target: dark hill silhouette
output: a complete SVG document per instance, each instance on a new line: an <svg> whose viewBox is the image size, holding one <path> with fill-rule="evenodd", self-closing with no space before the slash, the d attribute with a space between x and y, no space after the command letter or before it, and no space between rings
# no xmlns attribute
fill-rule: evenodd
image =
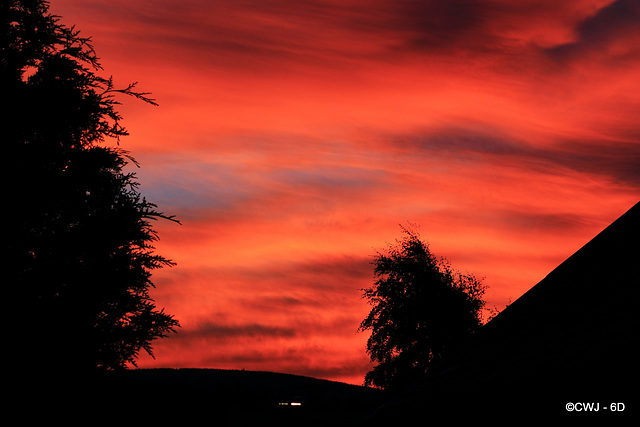
<svg viewBox="0 0 640 427"><path fill-rule="evenodd" d="M41 403L33 406L34 398L27 401L29 411L37 406L41 421L57 420L90 422L86 425L117 423L121 425L149 425L156 422L160 425L272 426L306 426L351 425L364 418L384 402L380 390L338 382L282 373L235 370L209 369L129 369L104 377L99 381L92 380L83 385L60 384L60 390L52 396L45 396Z"/></svg>
<svg viewBox="0 0 640 427"><path fill-rule="evenodd" d="M444 416L491 420L513 417L514 421L535 418L580 420L604 416L615 419L637 415L640 404L637 391L638 379L637 349L640 343L639 336L638 306L640 299L640 203L638 203L556 268L546 277L484 326L463 351L457 353L433 369L425 382L381 407L369 420L396 426L400 421ZM565 405L570 402L599 403L599 412L568 412ZM610 403L625 404L623 412L611 411Z"/></svg>
<svg viewBox="0 0 640 427"><path fill-rule="evenodd" d="M347 406L353 408L370 405L372 401L379 403L380 391L371 388L292 374L258 371L211 369L170 369L134 369L121 372L116 379L133 387L150 388L164 387L179 390L188 395L200 394L207 396L219 396L221 400L241 402L244 407L268 408L281 406L285 403L299 402L304 408L335 407Z"/></svg>

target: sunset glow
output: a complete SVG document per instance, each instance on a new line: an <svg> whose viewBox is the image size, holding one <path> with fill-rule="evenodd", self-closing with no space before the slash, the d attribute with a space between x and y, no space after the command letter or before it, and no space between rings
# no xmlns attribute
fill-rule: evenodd
<svg viewBox="0 0 640 427"><path fill-rule="evenodd" d="M449 259L454 268L485 278L488 306L503 309L640 199L640 4L634 0L511 1L507 0L289 1L177 0L156 1L52 0L50 11L91 38L105 72L123 86L135 80L159 102L159 108L125 98L120 109L131 135L119 142L142 166L135 170L144 196L183 223L159 222L157 252L175 261L178 266L154 273L154 301L182 323L177 334L154 343L155 359L142 354L137 366L241 369L283 372L360 384L369 367L364 334L355 332L369 310L360 290L373 284L372 257L402 235L399 224L415 223L434 253Z"/></svg>

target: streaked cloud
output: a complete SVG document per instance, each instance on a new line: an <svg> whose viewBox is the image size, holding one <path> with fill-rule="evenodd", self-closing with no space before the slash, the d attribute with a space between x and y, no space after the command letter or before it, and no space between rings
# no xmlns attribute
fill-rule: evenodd
<svg viewBox="0 0 640 427"><path fill-rule="evenodd" d="M359 383L368 367L363 335L355 332L368 310L359 290L372 284L372 256L402 234L397 224L415 223L436 254L449 258L454 267L486 278L489 305L503 306L523 293L640 198L640 126L636 117L640 107L638 3L631 0L575 0L335 1L331 0L285 1L85 1L58 0L51 9L93 39L107 72L121 82L138 81L158 99L160 108L127 101L121 107L131 136L121 142L142 165L138 173L143 194L166 212L177 215L183 225L158 223L158 252L175 260L179 266L155 273L155 300L184 324L179 334L156 343L156 360L142 357L140 366L213 367L283 371Z"/></svg>

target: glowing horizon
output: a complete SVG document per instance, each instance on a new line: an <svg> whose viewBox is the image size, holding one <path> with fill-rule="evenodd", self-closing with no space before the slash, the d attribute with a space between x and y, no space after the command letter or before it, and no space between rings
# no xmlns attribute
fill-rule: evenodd
<svg viewBox="0 0 640 427"><path fill-rule="evenodd" d="M176 261L178 266L153 273L155 302L183 324L177 335L154 342L155 359L142 355L139 367L198 367L276 371L360 384L369 367L364 335L355 331L369 309L359 290L372 284L372 255L402 235L398 224L415 223L435 254L449 259L454 268L485 278L488 306L500 309L517 298L640 199L640 125L637 120L640 103L640 51L639 4L630 0L509 1L505 0L405 1L361 1L259 2L207 1L124 2L53 0L50 11L92 38L105 72L123 85L133 81L159 101L159 108L124 98L120 110L131 135L120 142L142 166L137 172L143 196L183 223L158 223L157 252Z"/></svg>

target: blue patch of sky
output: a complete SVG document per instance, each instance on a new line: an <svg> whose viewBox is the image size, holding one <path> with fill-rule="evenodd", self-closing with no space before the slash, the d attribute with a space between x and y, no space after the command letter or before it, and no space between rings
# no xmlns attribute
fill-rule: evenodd
<svg viewBox="0 0 640 427"><path fill-rule="evenodd" d="M163 209L173 211L226 210L231 208L244 199L248 198L258 190L255 185L243 178L242 174L238 173L233 166L206 162L186 161L173 163L161 163L150 165L144 165L135 171L140 183L140 191L149 201L154 203Z"/></svg>

